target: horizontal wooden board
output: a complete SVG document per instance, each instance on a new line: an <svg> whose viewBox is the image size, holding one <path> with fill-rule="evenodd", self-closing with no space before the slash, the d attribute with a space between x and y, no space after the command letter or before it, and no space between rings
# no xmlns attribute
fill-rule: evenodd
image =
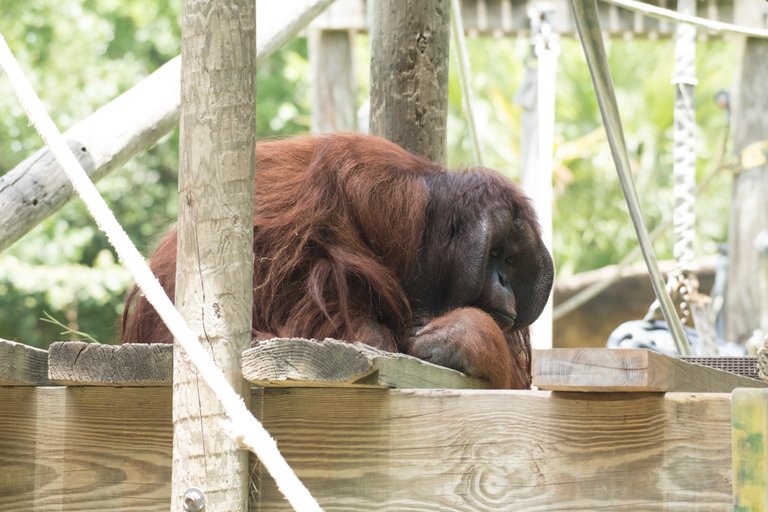
<svg viewBox="0 0 768 512"><path fill-rule="evenodd" d="M731 509L731 479L729 394L560 393L523 391L431 391L266 388L254 400L254 407L291 466L326 511L480 511L503 510L526 511L616 510L629 511L723 511ZM268 476L261 470L250 510L290 511Z"/></svg>
<svg viewBox="0 0 768 512"><path fill-rule="evenodd" d="M244 378L253 384L266 387L283 386L327 387L340 386L353 386L409 388L480 389L489 387L487 383L454 370L432 364L404 354L387 352L359 343L351 343L330 339L321 341L298 338L277 338L261 342L255 347L243 352L242 369Z"/></svg>
<svg viewBox="0 0 768 512"><path fill-rule="evenodd" d="M71 341L53 343L49 348L49 361L48 370L50 379L53 383L67 385L95 385L146 386L171 385L173 372L173 344L137 344L111 345Z"/></svg>
<svg viewBox="0 0 768 512"><path fill-rule="evenodd" d="M47 351L9 340L0 339L0 385L45 385L50 384L48 377L48 355Z"/></svg>
<svg viewBox="0 0 768 512"><path fill-rule="evenodd" d="M591 348L585 349L534 350L532 369L533 385L541 389L560 391L597 391L610 392L623 391L646 392L729 392L738 387L768 387L768 383L715 369L685 362L673 357L643 349L624 349Z"/></svg>
<svg viewBox="0 0 768 512"><path fill-rule="evenodd" d="M563 393L520 391L261 388L253 391L252 408L278 443L278 448L326 511L378 510L383 511L587 510L700 511L731 510L730 396L726 394ZM171 387L0 387L0 507L4 512L105 510L122 511L166 511L169 507L171 463ZM267 473L253 465L251 511L290 510ZM222 433L210 432L208 439L215 440Z"/></svg>
<svg viewBox="0 0 768 512"><path fill-rule="evenodd" d="M37 512L101 510L120 511L165 511L169 510L172 450L171 388L90 387L0 387L0 510L7 512L33 511Z"/></svg>

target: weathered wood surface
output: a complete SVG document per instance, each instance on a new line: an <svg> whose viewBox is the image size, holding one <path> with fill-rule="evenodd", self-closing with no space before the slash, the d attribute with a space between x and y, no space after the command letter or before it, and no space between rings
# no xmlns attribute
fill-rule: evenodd
<svg viewBox="0 0 768 512"><path fill-rule="evenodd" d="M387 0L372 0L371 28L370 32L371 52L370 81L370 133L387 139L407 150L435 162L446 163L450 14L450 0L402 0L398 2Z"/></svg>
<svg viewBox="0 0 768 512"><path fill-rule="evenodd" d="M177 235L175 305L196 338L236 395L246 398L250 387L241 375L240 360L242 349L250 343L252 334L254 185L256 132L256 3L252 0L230 0L224 3L201 0L183 0L179 188L179 209ZM248 485L248 454L220 426L228 417L216 391L204 381L185 350L175 350L173 368L173 460L170 511L186 512L185 493L194 486L205 491L205 508L209 510L236 511L247 509Z"/></svg>
<svg viewBox="0 0 768 512"><path fill-rule="evenodd" d="M146 386L171 385L173 372L173 346L169 344L139 344L109 345L74 341L53 343L49 348L48 361L48 376L52 383L66 385Z"/></svg>
<svg viewBox="0 0 768 512"><path fill-rule="evenodd" d="M0 339L0 385L50 385L48 378L48 351L8 340Z"/></svg>
<svg viewBox="0 0 768 512"><path fill-rule="evenodd" d="M729 395L655 394L588 394L517 391L409 391L271 388L254 397L253 410L258 411L266 428L276 439L283 454L325 510L428 511L528 510L725 511L731 507ZM277 511L290 510L266 474L252 497L252 510Z"/></svg>
<svg viewBox="0 0 768 512"><path fill-rule="evenodd" d="M355 344L329 339L322 341L293 338L278 338L264 341L243 353L242 369L244 377L253 384L266 387L281 386L324 387L357 385L402 388L452 388L469 389L488 388L487 383L454 370L432 364L405 354L396 354L379 350L363 344Z"/></svg>
<svg viewBox="0 0 768 512"><path fill-rule="evenodd" d="M542 389L557 391L649 392L703 392L728 393L738 387L768 387L768 382L752 379L716 369L685 362L676 358L643 349L605 349L555 349L548 351L534 350L532 367L533 385Z"/></svg>
<svg viewBox="0 0 768 512"><path fill-rule="evenodd" d="M723 511L731 508L730 394L561 393L524 391L415 391L372 389L307 389L263 388L252 391L252 409L263 422L294 469L326 511L376 510L387 511L570 510ZM72 387L64 388L0 387L0 508L5 512L107 510L116 511L167 511L170 497L171 455L171 388ZM269 476L256 465L251 470L251 511L290 510Z"/></svg>
<svg viewBox="0 0 768 512"><path fill-rule="evenodd" d="M733 512L768 511L768 390L760 389L736 389L732 395L731 413L732 419L733 488Z"/></svg>
<svg viewBox="0 0 768 512"><path fill-rule="evenodd" d="M0 509L6 512L38 512L100 510L121 511L168 511L170 499L171 457L171 388L89 387L0 387Z"/></svg>

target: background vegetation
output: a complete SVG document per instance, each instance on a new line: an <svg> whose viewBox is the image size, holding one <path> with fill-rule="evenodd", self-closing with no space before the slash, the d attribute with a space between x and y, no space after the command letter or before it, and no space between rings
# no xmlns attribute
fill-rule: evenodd
<svg viewBox="0 0 768 512"><path fill-rule="evenodd" d="M0 0L0 28L59 127L66 129L143 78L180 51L180 3L163 0ZM0 255L0 337L42 346L56 340L83 337L40 319L50 315L73 331L82 331L103 342L114 342L122 299L131 281L79 201L74 200ZM583 56L576 41L563 39L557 87L555 246L555 257L560 277L616 262L636 244L613 168ZM609 44L609 54L646 219L651 227L671 214L672 116L673 91L670 82L674 51L671 41L615 41ZM480 131L486 147L486 164L515 176L519 167L520 107L513 101L530 48L522 39L475 39L469 45L475 94L479 102ZM178 161L178 139L175 133L97 185L140 250L147 254L176 217L176 172ZM306 41L298 38L265 63L258 72L258 132L263 137L305 132L309 129L308 73ZM699 45L698 61L699 85L696 91L699 174L709 174L719 156L720 141L727 130L727 117L711 100L716 91L731 85L737 53L733 42L711 41ZM14 97L5 76L0 76L0 175L8 171L41 145ZM723 173L699 200L698 253L709 254L726 238L730 178ZM459 166L473 163L461 110L461 93L454 73L450 86L449 165ZM356 46L361 106L367 94L368 47L366 37L359 36ZM671 257L671 240L670 236L656 244L660 257Z"/></svg>

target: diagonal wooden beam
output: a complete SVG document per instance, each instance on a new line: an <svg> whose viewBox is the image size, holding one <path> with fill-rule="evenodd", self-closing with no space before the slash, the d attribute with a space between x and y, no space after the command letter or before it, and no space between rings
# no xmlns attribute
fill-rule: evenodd
<svg viewBox="0 0 768 512"><path fill-rule="evenodd" d="M97 181L149 148L178 125L180 104L180 57L176 57L136 85L65 132L64 136L93 181ZM48 149L43 147L0 178L0 251L6 249L36 225L62 207L74 194L72 186ZM304 0L294 11L273 9L269 13L269 23L259 27L257 35L257 66L290 40L328 6L334 0Z"/></svg>

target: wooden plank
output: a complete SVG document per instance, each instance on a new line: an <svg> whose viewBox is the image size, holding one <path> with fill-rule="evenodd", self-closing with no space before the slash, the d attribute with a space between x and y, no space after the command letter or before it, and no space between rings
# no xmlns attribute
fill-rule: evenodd
<svg viewBox="0 0 768 512"><path fill-rule="evenodd" d="M385 352L360 343L351 343L329 339L322 341L293 338L276 338L262 342L256 347L247 350L243 353L242 364L243 376L253 384L266 387L289 386L327 387L332 386L371 386L405 388L481 389L488 387L487 383L454 370L432 364L408 355Z"/></svg>
<svg viewBox="0 0 768 512"><path fill-rule="evenodd" d="M253 407L295 471L326 511L343 510L407 511L444 510L448 511L529 510L728 511L731 503L729 394L696 395L687 393L651 394L559 393L523 391L430 391L327 388L266 388L253 398ZM270 479L257 467L251 511L290 511Z"/></svg>
<svg viewBox="0 0 768 512"><path fill-rule="evenodd" d="M173 344L140 344L108 345L73 341L53 343L49 348L49 366L48 371L50 380L56 384L73 385L154 386L171 385L173 370Z"/></svg>
<svg viewBox="0 0 768 512"><path fill-rule="evenodd" d="M40 349L9 340L0 339L0 385L45 385L50 384L48 377L48 351Z"/></svg>
<svg viewBox="0 0 768 512"><path fill-rule="evenodd" d="M731 411L732 421L733 485L733 512L768 511L768 390L760 389L735 389L732 395Z"/></svg>
<svg viewBox="0 0 768 512"><path fill-rule="evenodd" d="M559 349L534 351L532 368L533 385L541 389L560 391L582 391L683 392L729 392L738 387L768 387L768 383L715 369L685 362L675 358L643 349L622 349L593 348L589 349Z"/></svg>
<svg viewBox="0 0 768 512"><path fill-rule="evenodd" d="M563 393L518 391L265 388L253 390L252 407L294 469L326 510L449 510L453 511L520 510L552 511L557 510L729 511L731 505L730 394ZM172 430L170 387L0 387L0 509L6 512L71 510L168 511L170 496ZM269 476L258 466L251 467L251 510L268 511L290 510ZM207 439L216 440L219 434L209 431Z"/></svg>
<svg viewBox="0 0 768 512"><path fill-rule="evenodd" d="M168 511L170 498L172 427L171 420L171 388L87 387L52 387L44 388L0 387L0 508L5 512L36 512L89 510L136 511Z"/></svg>

